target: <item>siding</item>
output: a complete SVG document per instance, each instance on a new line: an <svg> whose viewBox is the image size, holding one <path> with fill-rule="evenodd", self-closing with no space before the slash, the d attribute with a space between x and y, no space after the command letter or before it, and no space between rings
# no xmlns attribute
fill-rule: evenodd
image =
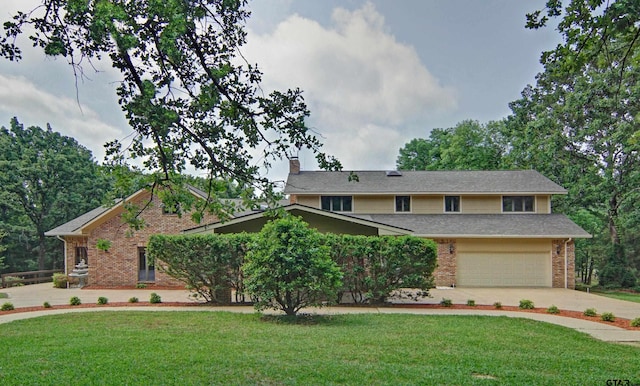
<svg viewBox="0 0 640 386"><path fill-rule="evenodd" d="M412 198L412 213L417 214L439 214L443 213L444 209L444 200L443 196L414 195Z"/></svg>
<svg viewBox="0 0 640 386"><path fill-rule="evenodd" d="M501 196L461 196L461 213L472 214L490 214L501 213L502 209L502 200Z"/></svg>
<svg viewBox="0 0 640 386"><path fill-rule="evenodd" d="M375 214L382 214L395 213L395 196L381 196L355 196L353 209L354 213Z"/></svg>

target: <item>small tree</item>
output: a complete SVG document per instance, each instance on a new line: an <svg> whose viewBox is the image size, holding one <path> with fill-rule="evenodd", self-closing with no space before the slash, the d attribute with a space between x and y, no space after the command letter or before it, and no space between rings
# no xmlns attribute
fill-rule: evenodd
<svg viewBox="0 0 640 386"><path fill-rule="evenodd" d="M296 217L286 217L268 222L262 229L247 255L244 267L246 290L256 298L255 307L258 311L270 308L283 311L288 315L296 315L299 310L308 306L321 306L323 302L336 300L337 293L341 286L342 273L336 263L331 259L329 247L324 244L322 236L318 231L309 228L307 223Z"/></svg>

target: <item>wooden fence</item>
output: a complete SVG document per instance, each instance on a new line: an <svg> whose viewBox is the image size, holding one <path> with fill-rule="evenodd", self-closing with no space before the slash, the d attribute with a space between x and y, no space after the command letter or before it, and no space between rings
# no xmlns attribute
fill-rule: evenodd
<svg viewBox="0 0 640 386"><path fill-rule="evenodd" d="M4 288L18 285L23 284L30 284L48 282L52 281L52 277L54 273L61 273L64 271L57 269L59 270L44 270L36 271L20 272L8 273L0 275L1 280L1 284L0 288Z"/></svg>

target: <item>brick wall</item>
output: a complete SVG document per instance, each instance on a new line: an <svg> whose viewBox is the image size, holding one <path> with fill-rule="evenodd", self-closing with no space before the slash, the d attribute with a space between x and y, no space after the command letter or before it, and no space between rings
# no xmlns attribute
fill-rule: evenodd
<svg viewBox="0 0 640 386"><path fill-rule="evenodd" d="M434 272L434 280L436 286L445 286L449 287L455 284L456 280L457 258L457 249L455 240L443 239L436 239L435 241L438 247L437 262L437 266ZM450 245L453 245L453 254L450 250Z"/></svg>
<svg viewBox="0 0 640 386"><path fill-rule="evenodd" d="M164 214L159 200L155 199L139 216L145 221L145 228L135 231L131 230L128 225L123 223L119 214L102 223L89 234L88 238L89 284L101 286L135 286L138 282L139 260L139 247L146 247L149 237L154 234L178 234L183 230L197 225L191 219L189 213L181 216ZM156 267L154 284L161 286L182 286L183 284L159 271ZM96 245L98 239L105 239L111 241L111 248L107 251L97 250ZM134 203L143 207L149 199L150 194L144 194ZM206 214L203 223L216 221L215 217Z"/></svg>

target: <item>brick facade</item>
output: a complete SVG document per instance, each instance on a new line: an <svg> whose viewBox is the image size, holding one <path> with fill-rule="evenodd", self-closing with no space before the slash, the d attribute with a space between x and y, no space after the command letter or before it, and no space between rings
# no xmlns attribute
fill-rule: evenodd
<svg viewBox="0 0 640 386"><path fill-rule="evenodd" d="M131 230L128 225L123 223L120 215L105 216L105 221L90 231L87 237L66 237L67 273L71 272L75 265L75 246L87 246L87 263L89 267L89 277L87 283L91 285L114 287L123 286L134 286L138 284L139 262L139 248L145 248L151 235L156 234L179 234L182 230L196 226L189 214L178 215L163 213L161 203L156 199L142 211L140 218L144 220L145 225L143 229L135 231ZM183 286L184 284L160 272L156 265L154 285L162 286ZM144 193L132 202L144 208L150 197L150 193ZM99 239L104 239L111 242L111 246L108 251L103 251L96 248L96 244ZM216 217L206 214L202 222L211 222L216 221Z"/></svg>

